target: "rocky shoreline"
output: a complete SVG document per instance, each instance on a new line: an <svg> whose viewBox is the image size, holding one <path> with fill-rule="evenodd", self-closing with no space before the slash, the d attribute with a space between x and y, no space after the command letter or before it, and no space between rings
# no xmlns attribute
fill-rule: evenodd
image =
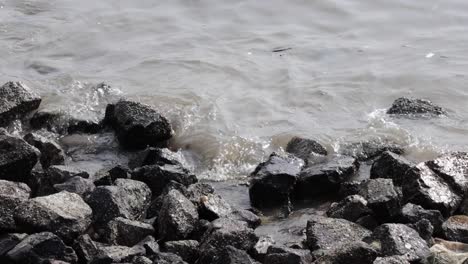
<svg viewBox="0 0 468 264"><path fill-rule="evenodd" d="M326 263L330 264L455 263L468 263L468 153L449 153L432 160L416 164L403 157L404 149L392 144L366 142L351 146L347 154L331 154L316 140L297 137L292 138L282 153L273 153L251 173L248 194L252 208L239 208L218 194L210 184L199 180L167 146L174 133L170 122L153 108L137 102L122 100L108 105L103 120L98 123L77 119L64 114L38 110L42 99L22 83L10 82L0 87L0 127L6 127L16 120L28 124L20 137L0 128L0 263L135 263L243 264L251 263L280 264ZM103 174L97 175L66 165L67 154L56 139L63 135L78 134L95 134L113 131L122 149L131 154L128 164L118 164ZM254 231L265 224L265 214L273 215L276 221L285 223L300 202L317 200L330 197L325 213L307 214L303 226L285 233L296 233L292 240L279 242L267 236L260 236ZM386 113L403 118L432 118L447 114L446 110L425 100L398 98ZM355 179L363 164L370 165L370 179Z"/></svg>

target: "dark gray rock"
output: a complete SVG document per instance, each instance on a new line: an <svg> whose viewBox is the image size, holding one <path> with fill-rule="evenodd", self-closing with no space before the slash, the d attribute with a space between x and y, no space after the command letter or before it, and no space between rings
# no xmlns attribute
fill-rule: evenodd
<svg viewBox="0 0 468 264"><path fill-rule="evenodd" d="M153 235L155 231L152 225L141 222L118 217L112 220L107 224L103 235L105 242L116 245L128 246L130 247L135 245L141 241L149 235Z"/></svg>
<svg viewBox="0 0 468 264"><path fill-rule="evenodd" d="M417 231L421 238L424 239L429 247L433 245L433 240L434 228L429 220L425 219L422 219L414 223L408 224L407 225Z"/></svg>
<svg viewBox="0 0 468 264"><path fill-rule="evenodd" d="M404 150L400 146L396 144L391 142L387 142L379 140L372 140L370 141L358 142L352 143L348 143L341 146L339 153L350 156L356 157L360 161L368 161L378 157L387 151L390 151L397 154L403 154Z"/></svg>
<svg viewBox="0 0 468 264"><path fill-rule="evenodd" d="M368 215L372 215L372 210L368 206L368 202L361 196L357 195L349 196L337 203L333 203L328 210L327 213L328 216L334 218L340 218L355 222L362 217Z"/></svg>
<svg viewBox="0 0 468 264"><path fill-rule="evenodd" d="M38 149L41 153L40 157L40 161L42 168L46 169L53 165L60 165L64 164L65 160L65 155L63 149L56 142L38 134L34 133L30 133L24 136L24 140L30 144Z"/></svg>
<svg viewBox="0 0 468 264"><path fill-rule="evenodd" d="M446 114L446 112L443 108L433 104L431 101L422 99L411 99L402 97L395 100L392 105L390 109L387 110L387 114L404 115L424 115L437 116Z"/></svg>
<svg viewBox="0 0 468 264"><path fill-rule="evenodd" d="M438 175L446 181L453 189L456 192L462 196L468 193L468 153L459 152L441 156L434 160L426 162L426 165Z"/></svg>
<svg viewBox="0 0 468 264"><path fill-rule="evenodd" d="M188 238L191 233L194 229L199 217L196 207L181 193L176 190L171 190L163 199L162 206L159 214L158 221L159 235L165 240L179 240Z"/></svg>
<svg viewBox="0 0 468 264"><path fill-rule="evenodd" d="M234 220L242 221L247 223L249 227L254 229L258 227L261 223L261 221L260 217L248 210L241 209L237 209L232 212L228 217Z"/></svg>
<svg viewBox="0 0 468 264"><path fill-rule="evenodd" d="M268 249L263 263L274 264L308 264L312 263L312 256L309 250L297 249L288 248L283 246L270 246Z"/></svg>
<svg viewBox="0 0 468 264"><path fill-rule="evenodd" d="M59 165L55 165L48 168L47 172L50 178L58 179L56 180L62 182L77 176L84 178L89 178L89 174L87 172L71 166Z"/></svg>
<svg viewBox="0 0 468 264"><path fill-rule="evenodd" d="M78 133L91 134L95 134L99 132L103 129L102 125L95 122L91 120L84 120L72 117L72 116L64 112L58 111L51 111L42 109L35 113L31 119L30 124L33 129L45 129L52 132L60 134L73 134Z"/></svg>
<svg viewBox="0 0 468 264"><path fill-rule="evenodd" d="M86 234L81 236L76 239L75 240L72 246L76 253L80 261L80 263L87 264L91 263L96 257L99 253L99 251L98 247L88 234Z"/></svg>
<svg viewBox="0 0 468 264"><path fill-rule="evenodd" d="M249 191L250 199L252 206L259 208L269 208L283 206L288 206L290 202L290 195L297 180L299 174L304 164L303 160L299 159L292 155L285 155L274 153L272 153L267 161L259 164L253 173Z"/></svg>
<svg viewBox="0 0 468 264"><path fill-rule="evenodd" d="M450 217L448 220L443 223L442 228L444 237L448 240L452 241L456 241L464 243L468 243L468 216L464 215L457 215Z"/></svg>
<svg viewBox="0 0 468 264"><path fill-rule="evenodd" d="M389 257L379 257L372 263L375 264L410 264L410 262L406 260L403 256L393 256Z"/></svg>
<svg viewBox="0 0 468 264"><path fill-rule="evenodd" d="M86 179L79 176L76 176L71 178L63 183L59 184L55 184L53 187L59 192L63 191L67 191L73 193L75 193L83 197L87 194L92 192L95 188L94 184L90 179Z"/></svg>
<svg viewBox="0 0 468 264"><path fill-rule="evenodd" d="M94 184L97 186L109 185L113 185L116 179L128 179L130 178L130 174L129 169L123 166L119 165L111 169L105 174L94 181Z"/></svg>
<svg viewBox="0 0 468 264"><path fill-rule="evenodd" d="M347 182L343 182L340 186L339 191L338 193L340 197L345 198L345 197L358 194L360 190L360 185L364 182L362 181L349 181Z"/></svg>
<svg viewBox="0 0 468 264"><path fill-rule="evenodd" d="M171 253L159 253L155 258L153 264L187 264L187 262L183 261L181 257L175 254Z"/></svg>
<svg viewBox="0 0 468 264"><path fill-rule="evenodd" d="M129 168L133 169L144 166L151 165L158 165L162 166L167 164L172 165L177 165L182 166L182 160L180 156L166 148L158 148L150 147L146 149L137 153L129 162Z"/></svg>
<svg viewBox="0 0 468 264"><path fill-rule="evenodd" d="M149 186L152 191L154 196L156 197L160 195L169 182L174 181L179 183L187 187L188 186L197 182L198 181L195 175L194 175L184 168L178 165L165 165L161 166L157 165L150 165L141 167L133 171L132 175L132 179L144 182Z"/></svg>
<svg viewBox="0 0 468 264"><path fill-rule="evenodd" d="M200 218L205 219L209 221L212 221L218 218L226 217L230 216L233 212L233 208L220 196L216 194L207 194L209 195L201 196L199 202L200 206L199 208Z"/></svg>
<svg viewBox="0 0 468 264"><path fill-rule="evenodd" d="M366 199L368 203L368 207L371 208L377 218L384 222L389 220L400 212L400 198L394 187L393 183L391 179L377 178L379 179L371 179L365 182L361 185L359 194Z"/></svg>
<svg viewBox="0 0 468 264"><path fill-rule="evenodd" d="M325 264L372 264L378 255L378 252L370 245L364 242L360 241L355 241L355 242L344 244L340 247L329 250L317 250L312 253L313 257L318 263Z"/></svg>
<svg viewBox="0 0 468 264"><path fill-rule="evenodd" d="M13 248L19 243L26 237L27 237L27 234L11 233L8 233L0 235L0 259L1 263L8 263L5 256L7 252L11 250Z"/></svg>
<svg viewBox="0 0 468 264"><path fill-rule="evenodd" d="M29 180L32 168L34 167L38 160L39 154L39 150L38 150L21 139L16 137L5 135L0 135L0 179L15 181L26 182Z"/></svg>
<svg viewBox="0 0 468 264"><path fill-rule="evenodd" d="M173 133L171 125L168 120L149 106L137 102L125 101L120 101L114 105L108 105L106 111L104 122L108 125L114 128L121 145L126 148L133 149L142 149L148 146L159 146L164 145L165 142L171 138Z"/></svg>
<svg viewBox="0 0 468 264"><path fill-rule="evenodd" d="M365 215L356 220L355 223L360 225L370 230L374 230L379 224L379 223L376 218L372 215Z"/></svg>
<svg viewBox="0 0 468 264"><path fill-rule="evenodd" d="M306 167L301 171L294 189L294 194L296 199L312 199L319 195L326 194L337 193L341 184L349 179L356 174L359 168L359 162L355 158L347 156L333 156L324 163L313 165Z"/></svg>
<svg viewBox="0 0 468 264"><path fill-rule="evenodd" d="M462 202L458 210L459 210L460 214L467 215L468 215L468 196L467 194L465 198Z"/></svg>
<svg viewBox="0 0 468 264"><path fill-rule="evenodd" d="M231 246L228 246L222 250L219 255L215 256L215 257L212 262L209 263L214 264L253 264L254 260L244 251ZM199 262L198 264L203 264Z"/></svg>
<svg viewBox="0 0 468 264"><path fill-rule="evenodd" d="M385 151L379 158L375 160L371 167L370 178L390 178L396 186L401 186L405 180L406 172L415 165L409 161L405 158L399 155L389 151Z"/></svg>
<svg viewBox="0 0 468 264"><path fill-rule="evenodd" d="M27 201L30 196L31 190L26 184L22 183L0 180L0 232L12 232L16 231L17 227L13 215L17 207L26 201Z"/></svg>
<svg viewBox="0 0 468 264"><path fill-rule="evenodd" d="M146 256L151 257L155 255L160 252L159 244L158 243L153 236L148 236L141 241L136 245L145 248L146 252Z"/></svg>
<svg viewBox="0 0 468 264"><path fill-rule="evenodd" d="M458 208L462 201L462 197L454 191L452 187L448 184L428 167L423 163L421 163L407 171L403 185L403 193L405 201L420 205L427 209L435 209L440 211L445 216L451 215Z"/></svg>
<svg viewBox="0 0 468 264"><path fill-rule="evenodd" d="M322 216L314 215L307 223L306 233L307 237L307 244L310 250L332 250L340 248L344 245L354 243L352 242L360 241L371 234L371 232L365 228L344 219L327 218Z"/></svg>
<svg viewBox="0 0 468 264"><path fill-rule="evenodd" d="M375 229L371 237L365 240L378 247L383 256L393 256L397 255L404 256L407 261L414 262L418 261L423 262L430 256L430 250L425 240L420 237L417 231L403 224L384 224Z"/></svg>
<svg viewBox="0 0 468 264"><path fill-rule="evenodd" d="M78 259L76 253L72 248L65 245L61 239L52 233L48 232L42 232L44 233L33 234L26 237L12 249L7 253L7 257L15 263L21 264L40 263L43 261L51 259L65 261L71 263L77 263Z"/></svg>
<svg viewBox="0 0 468 264"><path fill-rule="evenodd" d="M423 219L427 219L431 224L434 228L434 233L440 233L442 225L444 220L440 211L436 210L426 210L421 206L409 203L402 207L400 214L396 217L400 223L415 223Z"/></svg>
<svg viewBox="0 0 468 264"><path fill-rule="evenodd" d="M36 94L29 89L26 85L20 82L8 82L0 87L0 126L6 126L15 119L24 117L27 113L32 111L38 108L41 102L41 98Z"/></svg>
<svg viewBox="0 0 468 264"><path fill-rule="evenodd" d="M16 208L14 217L18 225L30 232L38 232L47 231L52 232L59 236L64 240L69 241L83 233L88 228L92 221L92 210L83 200L79 195L65 191L59 193L47 196L34 198L23 203Z"/></svg>
<svg viewBox="0 0 468 264"><path fill-rule="evenodd" d="M200 242L200 246L199 250L201 255L198 262L200 264L211 263L219 253L229 245L241 250L248 251L254 247L258 240L258 238L252 229L244 222L233 220L226 218L219 218L212 222L211 226L209 228L205 233Z"/></svg>
<svg viewBox="0 0 468 264"><path fill-rule="evenodd" d="M169 241L164 243L164 247L167 252L179 255L183 260L189 263L196 263L194 262L198 259L199 253L198 249L199 245L199 242L195 240L181 240L177 241Z"/></svg>
<svg viewBox="0 0 468 264"><path fill-rule="evenodd" d="M293 137L288 143L286 147L286 152L290 153L303 160L307 162L307 161L311 156L322 155L326 156L328 153L327 151L321 144L314 140L297 137Z"/></svg>
<svg viewBox="0 0 468 264"><path fill-rule="evenodd" d="M145 183L128 179L117 179L115 182L115 186L99 186L87 197L86 201L93 209L93 217L95 222L102 223L106 223L111 220L118 217L123 217L132 220L140 220L145 214L146 210L149 206L151 199L151 191Z"/></svg>
<svg viewBox="0 0 468 264"><path fill-rule="evenodd" d="M96 255L94 255L92 263L124 263L130 261L136 257L141 256L145 256L146 252L145 248L141 246L128 247L124 246L113 245L109 245L97 242L94 242L98 250L97 249Z"/></svg>
<svg viewBox="0 0 468 264"><path fill-rule="evenodd" d="M149 218L158 218L163 202L164 197L172 190L176 190L183 194L185 197L189 197L189 193L186 187L181 184L173 181L170 181L166 186L160 195L151 201L151 203L146 213L146 217ZM195 206L198 207L198 204L194 203Z"/></svg>
<svg viewBox="0 0 468 264"><path fill-rule="evenodd" d="M212 194L214 194L214 189L210 184L197 182L197 183L190 185L187 189L187 198L193 202L197 207L201 207L200 200L201 202L202 197Z"/></svg>
<svg viewBox="0 0 468 264"><path fill-rule="evenodd" d="M102 124L97 123L91 120L84 120L71 117L68 122L67 133L70 134L75 134L79 133L84 134L96 134L102 131L104 129L103 128Z"/></svg>

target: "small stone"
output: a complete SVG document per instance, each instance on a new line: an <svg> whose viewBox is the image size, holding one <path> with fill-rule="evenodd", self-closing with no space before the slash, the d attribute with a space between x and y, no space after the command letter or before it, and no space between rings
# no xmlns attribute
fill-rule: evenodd
<svg viewBox="0 0 468 264"><path fill-rule="evenodd" d="M29 89L24 83L18 82L8 82L0 87L0 126L4 127L8 125L12 121L16 119L20 119L24 117L27 113L32 111L38 108L41 102L41 98L36 94Z"/></svg>

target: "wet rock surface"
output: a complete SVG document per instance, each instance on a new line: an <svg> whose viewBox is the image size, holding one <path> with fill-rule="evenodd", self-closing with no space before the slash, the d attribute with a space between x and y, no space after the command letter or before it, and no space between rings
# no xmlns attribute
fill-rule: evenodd
<svg viewBox="0 0 468 264"><path fill-rule="evenodd" d="M464 215L456 215L451 217L446 221L444 222L442 226L443 234L445 238L452 241L456 241L464 243L468 243L468 216Z"/></svg>
<svg viewBox="0 0 468 264"><path fill-rule="evenodd" d="M41 102L41 98L36 94L29 88L24 84L20 82L8 82L0 87L0 126L6 126L10 122L18 118L22 118L29 112L34 110L38 108Z"/></svg>
<svg viewBox="0 0 468 264"><path fill-rule="evenodd" d="M394 184L397 186L401 186L405 180L405 176L407 171L413 167L412 163L403 157L390 151L386 151L376 160L374 162L371 168L370 177L373 178L387 178L392 179Z"/></svg>
<svg viewBox="0 0 468 264"><path fill-rule="evenodd" d="M373 141L367 141L345 144L341 147L340 152L341 154L346 155L352 156L356 158L360 161L368 161L377 158L387 151L392 152L398 154L403 154L404 150L402 147L395 143L383 141L371 140Z"/></svg>
<svg viewBox="0 0 468 264"><path fill-rule="evenodd" d="M446 110L441 107L434 104L430 101L422 99L415 99L402 97L395 100L392 105L390 109L388 109L387 114L402 115L421 115L421 114L437 116L446 114Z"/></svg>
<svg viewBox="0 0 468 264"><path fill-rule="evenodd" d="M326 156L328 153L327 151L321 144L314 140L297 137L293 137L288 143L286 147L286 152L290 153L303 160L307 162L311 156L320 155Z"/></svg>
<svg viewBox="0 0 468 264"><path fill-rule="evenodd" d="M31 145L35 147L41 152L40 159L41 164L44 169L48 168L52 165L63 165L65 161L65 156L64 151L61 146L56 143L56 142L38 134L34 133L30 133L24 136L24 140Z"/></svg>

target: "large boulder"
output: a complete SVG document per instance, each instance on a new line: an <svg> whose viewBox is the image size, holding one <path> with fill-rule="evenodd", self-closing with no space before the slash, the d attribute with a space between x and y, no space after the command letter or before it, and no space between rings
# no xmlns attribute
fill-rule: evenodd
<svg viewBox="0 0 468 264"><path fill-rule="evenodd" d="M132 220L138 220L144 217L146 209L148 208L151 201L151 191L145 183L128 179L117 179L114 186L99 186L87 197L86 202L90 205L93 210L94 221L98 223L105 223L117 217L123 217Z"/></svg>
<svg viewBox="0 0 468 264"><path fill-rule="evenodd" d="M444 220L442 214L437 210L426 210L421 206L410 203L408 203L401 208L401 211L396 218L398 222L405 223L415 223L423 219L427 219L431 224L434 228L435 233L440 233Z"/></svg>
<svg viewBox="0 0 468 264"><path fill-rule="evenodd" d="M29 89L26 85L20 82L8 82L0 87L0 126L6 126L15 119L24 117L27 113L34 110L38 108L41 102L41 98L36 94Z"/></svg>
<svg viewBox="0 0 468 264"><path fill-rule="evenodd" d="M155 110L148 106L137 102L127 101L122 100L114 105L107 105L104 122L114 128L120 143L123 147L131 149L142 149L148 146L159 146L164 145L165 142L171 138L173 133L171 125L167 119L161 115Z"/></svg>
<svg viewBox="0 0 468 264"><path fill-rule="evenodd" d="M403 194L405 201L420 205L427 209L435 209L440 211L445 216L452 215L462 202L462 198L444 179L439 176L426 165L421 163L407 171L405 178L406 178L402 186Z"/></svg>
<svg viewBox="0 0 468 264"><path fill-rule="evenodd" d="M145 223L133 220L126 219L121 217L119 217L112 220L107 224L103 234L104 240L108 243L116 245L129 246L133 246L142 240L149 235L153 235L155 231L152 225Z"/></svg>
<svg viewBox="0 0 468 264"><path fill-rule="evenodd" d="M259 208L269 208L289 205L290 201L290 196L304 163L304 161L292 155L286 155L276 153L272 153L268 160L258 165L253 173L249 191L250 199L252 206Z"/></svg>
<svg viewBox="0 0 468 264"><path fill-rule="evenodd" d="M205 264L212 263L213 259L224 249L229 245L241 250L248 251L254 247L258 240L258 238L252 229L244 222L233 220L226 218L219 218L212 222L211 226L209 228L205 233L200 242L200 246L199 250L201 255L198 262L200 264Z"/></svg>
<svg viewBox="0 0 468 264"><path fill-rule="evenodd" d="M23 202L27 201L30 196L31 190L26 184L22 183L0 180L0 232L16 231L17 227L13 215L17 207L21 205Z"/></svg>
<svg viewBox="0 0 468 264"><path fill-rule="evenodd" d="M7 135L0 135L0 179L13 181L28 182L32 169L38 161L39 154L39 150L30 145L23 140L19 138Z"/></svg>
<svg viewBox="0 0 468 264"><path fill-rule="evenodd" d="M183 194L176 190L170 190L163 200L158 219L159 235L165 240L179 240L188 238L192 231L194 231L199 216L196 208Z"/></svg>
<svg viewBox="0 0 468 264"><path fill-rule="evenodd" d="M446 221L444 222L442 226L443 234L445 238L451 241L456 241L464 243L468 243L468 216L464 215L456 215L451 217Z"/></svg>
<svg viewBox="0 0 468 264"><path fill-rule="evenodd" d="M327 151L321 144L314 140L297 137L293 137L288 143L286 147L286 152L290 153L303 160L307 162L310 158L317 155L321 155L325 156L329 153Z"/></svg>
<svg viewBox="0 0 468 264"><path fill-rule="evenodd" d="M356 158L348 156L332 156L330 159L323 163L308 166L303 169L297 179L297 183L294 189L294 195L296 199L310 199L314 198L318 195L335 193L339 191L340 184L348 180L357 173L360 165Z"/></svg>
<svg viewBox="0 0 468 264"><path fill-rule="evenodd" d="M396 186L401 186L405 179L406 172L414 166L412 163L405 158L399 155L389 151L385 151L379 158L375 160L371 167L370 178L390 178Z"/></svg>
<svg viewBox="0 0 468 264"><path fill-rule="evenodd" d="M331 205L327 212L327 216L334 218L340 218L355 222L359 219L365 216L372 214L372 210L368 207L368 202L362 196L358 195L352 195L348 196L339 202L333 203Z"/></svg>
<svg viewBox="0 0 468 264"><path fill-rule="evenodd" d="M446 114L446 110L441 107L434 104L431 101L422 99L411 99L403 97L395 100L392 105L390 109L387 110L387 114L404 115L424 115L437 116Z"/></svg>
<svg viewBox="0 0 468 264"><path fill-rule="evenodd" d="M433 160L426 162L426 165L438 175L446 181L454 190L454 191L463 196L463 195L468 194L468 153L458 152L460 153L455 153L444 155Z"/></svg>
<svg viewBox="0 0 468 264"><path fill-rule="evenodd" d="M378 179L371 179L361 184L359 194L367 200L367 204L369 208L371 208L377 218L381 219L383 221L389 220L400 212L400 198L394 187L393 183L391 179L386 179L380 178Z"/></svg>
<svg viewBox="0 0 468 264"><path fill-rule="evenodd" d="M48 232L39 233L30 235L25 238L7 253L7 257L15 263L21 264L40 263L47 260L55 260L68 262L73 264L77 263L78 259L74 250L66 245L61 239L52 233Z"/></svg>
<svg viewBox="0 0 468 264"><path fill-rule="evenodd" d="M186 169L179 165L148 165L150 166L145 166L135 169L132 174L132 179L144 182L148 185L152 192L155 197L159 196L162 192L165 187L172 181L179 183L187 187L188 186L197 182L196 176L191 173Z"/></svg>
<svg viewBox="0 0 468 264"><path fill-rule="evenodd" d="M24 203L17 208L14 216L18 225L30 232L38 232L47 231L52 232L59 236L64 240L69 241L83 233L88 228L92 221L92 210L83 200L79 195L65 191L59 193L47 196L33 198Z"/></svg>
<svg viewBox="0 0 468 264"><path fill-rule="evenodd" d="M199 246L199 242L195 240L180 240L178 241L169 241L164 243L164 245L165 251L171 253L179 255L183 260L189 263L196 263L194 262L198 259L199 253L198 248Z"/></svg>
<svg viewBox="0 0 468 264"><path fill-rule="evenodd" d="M414 262L420 261L424 263L431 253L425 240L421 238L417 231L403 224L383 224L375 229L371 237L370 237L365 241L377 246L383 256L393 256L397 255L404 256L407 261Z"/></svg>
<svg viewBox="0 0 468 264"><path fill-rule="evenodd" d="M332 250L343 247L344 245L363 240L367 236L371 235L371 231L361 226L344 219L329 218L317 215L313 215L307 223L306 232L307 238L306 242L310 250Z"/></svg>
<svg viewBox="0 0 468 264"><path fill-rule="evenodd" d="M33 146L37 148L41 152L40 159L41 164L43 169L47 169L52 165L63 165L65 161L65 155L63 149L56 142L36 133L30 133L24 136L24 140Z"/></svg>

